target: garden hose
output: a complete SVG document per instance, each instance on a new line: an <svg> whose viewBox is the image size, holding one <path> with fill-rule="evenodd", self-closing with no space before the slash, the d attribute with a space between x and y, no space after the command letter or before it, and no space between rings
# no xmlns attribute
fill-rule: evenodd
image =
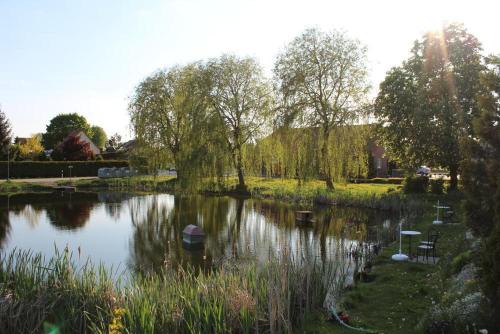
<svg viewBox="0 0 500 334"><path fill-rule="evenodd" d="M368 333L380 333L380 332L372 330L361 328L357 328L349 325L342 320L340 318L337 313L336 309L334 305L330 305L331 309L330 310L338 322L345 327L352 330Z"/></svg>

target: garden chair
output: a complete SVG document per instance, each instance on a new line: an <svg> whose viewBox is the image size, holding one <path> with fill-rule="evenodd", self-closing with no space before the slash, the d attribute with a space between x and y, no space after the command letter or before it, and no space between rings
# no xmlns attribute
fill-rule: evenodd
<svg viewBox="0 0 500 334"><path fill-rule="evenodd" d="M433 263L435 263L436 255L436 247L437 241L439 237L439 233L436 231L432 229L431 228L428 232L428 237L426 241L421 241L419 246L417 248L417 261L420 255L425 256L427 263L428 261L429 254L432 254L433 259Z"/></svg>

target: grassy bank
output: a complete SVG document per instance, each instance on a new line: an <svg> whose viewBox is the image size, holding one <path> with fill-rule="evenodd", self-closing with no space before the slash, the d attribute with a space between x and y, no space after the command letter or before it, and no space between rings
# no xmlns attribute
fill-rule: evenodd
<svg viewBox="0 0 500 334"><path fill-rule="evenodd" d="M39 191L44 191L53 190L49 186L31 183L19 182L3 181L5 182L0 182L0 194L4 194L24 192Z"/></svg>
<svg viewBox="0 0 500 334"><path fill-rule="evenodd" d="M15 252L0 260L0 333L48 332L53 333L240 333L260 332L281 333L301 328L307 315L320 308L328 289L334 289L338 279L342 278L338 261L325 266L309 262L299 265L288 260L287 256L259 267L253 261L228 264L207 273L198 273L191 269L173 269L166 266L161 274L149 276L134 276L123 283L102 267L96 267L88 263L82 267L77 266L66 251L46 262L41 256L22 252Z"/></svg>
<svg viewBox="0 0 500 334"><path fill-rule="evenodd" d="M481 327L480 311L476 300L471 300L471 296L477 296L478 286L474 277L464 277L463 273L471 262L471 258L465 258L464 254L470 254L471 243L465 238L466 230L461 222L461 207L459 198L442 195L440 199L453 206L456 213L454 218L447 221L451 224L431 225L436 215L432 207L425 211L420 220L411 229L423 232L420 240L426 240L426 233L431 227L441 233L437 248L439 260L436 264L405 262L394 262L390 257L397 252L400 245L396 242L382 250L373 262L373 266L365 281L360 281L353 287L343 293L339 308L348 313L351 326L368 329L381 333L476 333ZM326 321L330 317L324 313L316 313L309 318L305 327L305 333L353 333L335 322ZM408 240L403 238L403 251L407 252ZM413 239L414 252L419 239Z"/></svg>
<svg viewBox="0 0 500 334"><path fill-rule="evenodd" d="M344 206L362 207L379 209L396 210L418 204L419 201L412 196L406 196L402 194L400 185L394 184L372 183L335 183L335 190L328 190L324 182L317 180L312 180L300 185L294 180L289 180L255 177L248 177L246 180L248 192L244 194L259 198L271 198L305 205L320 204L332 204ZM176 191L175 177L162 177L154 178L146 175L145 177L137 177L114 179L102 179L82 180L72 183L79 188L86 189L138 190L143 191ZM219 194L243 194L236 190L237 178L226 178L222 184L208 180L200 181L200 185L196 187L197 191Z"/></svg>

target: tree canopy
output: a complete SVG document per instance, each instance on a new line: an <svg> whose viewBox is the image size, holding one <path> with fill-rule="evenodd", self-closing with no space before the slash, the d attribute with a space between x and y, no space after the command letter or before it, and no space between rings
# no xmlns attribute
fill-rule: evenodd
<svg viewBox="0 0 500 334"><path fill-rule="evenodd" d="M63 141L71 132L75 131L80 130L84 131L87 136L92 137L91 128L85 117L82 116L75 113L71 113L69 114L62 114L58 115L52 119L46 128L46 132L42 136L42 143L46 149L53 149Z"/></svg>
<svg viewBox="0 0 500 334"><path fill-rule="evenodd" d="M43 146L41 143L41 139L42 135L40 134L34 134L23 143L19 144L19 154L22 159L25 159L34 160L40 156L40 155L43 151Z"/></svg>
<svg viewBox="0 0 500 334"><path fill-rule="evenodd" d="M455 188L457 184L457 176L462 153L460 149L460 141L472 133L472 120L478 111L476 96L480 91L479 74L483 67L481 60L481 47L479 41L461 25L451 24L439 31L425 34L421 40L415 42L411 56L401 66L391 69L382 83L375 104L375 114L380 122L381 139L391 155L408 168L413 168L423 163L439 167L449 168L451 179L451 187Z"/></svg>
<svg viewBox="0 0 500 334"><path fill-rule="evenodd" d="M53 153L53 157L57 160L80 161L84 161L91 160L95 158L94 154L90 146L90 143L83 141L75 134L71 134L55 149Z"/></svg>
<svg viewBox="0 0 500 334"><path fill-rule="evenodd" d="M278 57L274 67L275 79L281 105L280 124L288 126L312 127L321 132L321 173L325 180L328 187L333 189L333 179L342 177L346 174L340 158L332 154L332 140L334 145L341 138L331 138L332 133L336 129L358 123L366 113L366 94L368 90L366 62L366 48L357 41L350 39L342 33L334 31L328 33L313 29L309 29L293 40Z"/></svg>
<svg viewBox="0 0 500 334"><path fill-rule="evenodd" d="M213 111L222 125L220 133L227 146L238 175L238 186L243 189L246 187L244 179L243 149L245 144L253 141L265 132L271 109L272 99L270 85L265 78L261 68L253 58L241 58L225 55L210 61L207 68L210 82L210 103Z"/></svg>
<svg viewBox="0 0 500 334"><path fill-rule="evenodd" d="M153 171L169 162L174 162L178 177L181 182L185 182L201 173L210 157L210 138L217 129L213 129L213 118L208 112L208 88L205 71L201 64L195 63L180 67L173 67L167 70L159 70L139 84L129 104L129 112L131 117L132 125L143 154L147 155L150 167Z"/></svg>
<svg viewBox="0 0 500 334"><path fill-rule="evenodd" d="M99 126L93 125L95 126L91 126L90 130L89 137L92 141L99 149L103 150L106 144L107 140L107 136L103 128Z"/></svg>
<svg viewBox="0 0 500 334"><path fill-rule="evenodd" d="M478 98L478 113L473 121L473 135L467 138L465 142L465 155L462 165L463 172L461 180L463 184L466 201L464 206L467 225L479 236L483 238L483 246L481 250L481 282L484 293L490 302L492 323L498 323L497 319L500 315L500 288L498 283L500 279L500 269L498 261L500 257L500 110L500 56L487 57L487 70L483 71L480 78L483 89ZM500 329L497 324L496 330Z"/></svg>
<svg viewBox="0 0 500 334"><path fill-rule="evenodd" d="M12 132L10 123L2 109L0 107L0 154L5 154L9 145L11 144L12 138Z"/></svg>

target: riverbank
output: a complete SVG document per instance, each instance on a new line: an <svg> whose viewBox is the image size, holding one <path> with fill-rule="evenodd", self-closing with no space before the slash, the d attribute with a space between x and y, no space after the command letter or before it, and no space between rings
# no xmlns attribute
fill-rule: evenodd
<svg viewBox="0 0 500 334"><path fill-rule="evenodd" d="M338 309L348 312L351 325L387 333L422 333L434 321L428 309L452 303L459 297L450 298L449 290L454 278L470 260L462 254L469 252L470 244L465 241L465 229L461 223L461 194L447 195L422 194L409 196L402 193L399 185L387 184L336 184L335 191L327 191L322 181L311 181L299 187L295 180L248 178L248 188L252 197L271 198L308 205L321 202L324 198L331 199L336 196L344 201L336 204L343 205L355 205L354 198L363 206L378 204L385 200L387 195L395 197L400 208L404 202L406 215L410 215L414 224L411 228L422 232L422 240L426 239L426 234L429 228L434 228L440 232L438 251L439 260L437 264L411 263L396 263L391 260L391 255L397 252L397 243L389 244L372 262L373 268L367 275L367 282L361 281L345 292L338 304ZM175 178L165 177L155 179L146 177L136 177L125 179L95 179L73 180L73 185L85 190L146 190L175 189ZM299 326L307 333L346 333L351 332L336 324L326 321L329 316L325 311L319 311L321 305L305 315ZM450 224L435 226L431 224L435 214L433 206L438 199L454 207L455 215ZM224 187L207 182L203 187L204 191L217 194L232 194L237 180L229 179ZM475 292L473 283L468 282L466 293ZM414 248L418 243L418 238L413 240ZM19 190L27 189L31 185L27 184ZM406 248L408 239L403 239ZM369 201L362 203L367 197Z"/></svg>
<svg viewBox="0 0 500 334"><path fill-rule="evenodd" d="M295 180L287 180L271 178L251 177L246 178L247 192L237 191L237 178L225 178L224 183L219 183L206 179L201 181L194 191L220 195L241 195L259 198L270 198L307 206L317 204L359 207L398 211L405 207L418 205L418 200L415 200L415 196L406 196L401 191L401 185L388 183L336 183L334 191L327 189L323 181L311 180L301 185ZM176 177L166 176L154 178L150 176L140 176L138 177L122 178L74 180L71 184L67 179L58 183L66 185L72 184L80 189L93 190L101 189L125 191L148 191L169 192L176 191Z"/></svg>
<svg viewBox="0 0 500 334"><path fill-rule="evenodd" d="M367 329L378 333L475 333L481 328L480 291L474 272L473 260L470 255L473 242L467 236L466 229L462 222L462 213L460 196L456 194L451 196L446 195L440 196L440 201L452 206L456 214L442 225L432 225L436 211L431 207L425 211L418 223L410 228L422 232L422 236L413 239L414 252L419 240L426 240L428 231L432 229L439 232L437 247L438 263L421 261L417 262L395 262L390 257L400 249L397 241L382 250L373 260L373 266L366 276L344 292L338 306L339 310L349 314L349 324L354 327ZM324 312L315 314L309 318L305 327L305 333L353 333L337 322L329 320L330 315ZM408 253L408 239L403 237L403 252Z"/></svg>

